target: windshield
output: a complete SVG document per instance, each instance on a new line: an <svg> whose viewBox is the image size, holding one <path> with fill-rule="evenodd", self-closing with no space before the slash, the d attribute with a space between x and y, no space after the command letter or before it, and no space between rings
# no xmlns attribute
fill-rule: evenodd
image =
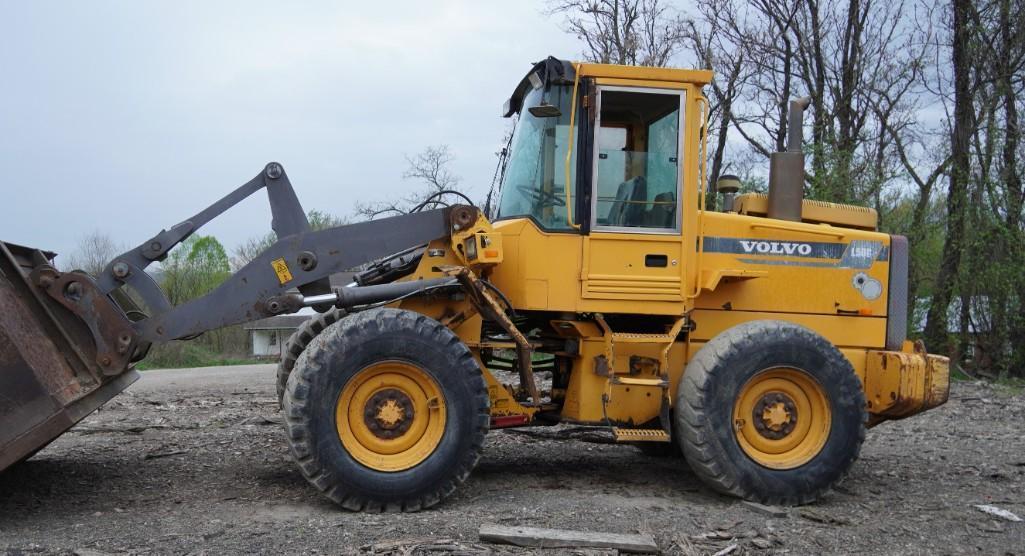
<svg viewBox="0 0 1025 556"><path fill-rule="evenodd" d="M502 187L497 219L523 216L533 217L543 228L550 230L572 229L567 221L566 174L565 167L567 150L569 145L572 86L553 86L546 92L542 89L534 89L525 98L513 138L510 157ZM530 113L529 108L547 103L558 108L561 113L559 117L537 117ZM570 184L574 183L576 163L574 149L570 164ZM568 201L575 206L572 196Z"/></svg>

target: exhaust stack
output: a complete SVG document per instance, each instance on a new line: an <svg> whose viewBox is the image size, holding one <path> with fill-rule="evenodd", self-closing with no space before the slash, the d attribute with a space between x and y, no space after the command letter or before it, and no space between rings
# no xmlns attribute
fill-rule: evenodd
<svg viewBox="0 0 1025 556"><path fill-rule="evenodd" d="M787 150L783 152L778 152L770 154L768 207L767 214L769 218L793 221L802 221L802 211L803 185L805 176L804 169L804 155L802 149L802 136L803 114L811 101L811 97L804 97L790 102L787 129L788 133Z"/></svg>

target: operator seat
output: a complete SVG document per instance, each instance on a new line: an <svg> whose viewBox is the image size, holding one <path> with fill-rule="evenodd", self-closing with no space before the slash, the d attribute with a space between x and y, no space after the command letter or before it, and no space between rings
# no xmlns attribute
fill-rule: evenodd
<svg viewBox="0 0 1025 556"><path fill-rule="evenodd" d="M620 227L633 227L642 226L645 214L644 205L646 198L646 179L642 176L637 176L620 184L617 190L616 198L610 209L607 220L609 226Z"/></svg>
<svg viewBox="0 0 1025 556"><path fill-rule="evenodd" d="M645 227L660 228L675 228L675 213L676 207L674 194L671 192L658 193L654 198L652 208L645 213L644 223Z"/></svg>

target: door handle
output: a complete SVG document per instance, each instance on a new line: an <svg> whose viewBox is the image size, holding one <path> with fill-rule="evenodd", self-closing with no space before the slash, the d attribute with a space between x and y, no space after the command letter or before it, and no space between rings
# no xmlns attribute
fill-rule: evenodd
<svg viewBox="0 0 1025 556"><path fill-rule="evenodd" d="M668 259L667 255L663 254L645 254L645 267L668 267Z"/></svg>

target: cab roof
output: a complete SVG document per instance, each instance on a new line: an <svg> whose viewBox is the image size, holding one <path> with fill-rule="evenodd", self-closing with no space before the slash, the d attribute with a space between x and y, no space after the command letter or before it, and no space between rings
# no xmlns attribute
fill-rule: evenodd
<svg viewBox="0 0 1025 556"><path fill-rule="evenodd" d="M520 82L504 105L503 117L509 117L520 111L524 97L534 86L533 81L537 81L543 86L572 84L576 78L578 71L581 77L601 77L653 81L679 82L693 83L699 87L710 83L713 76L712 70L704 70L650 67L571 62L550 56L536 63Z"/></svg>

